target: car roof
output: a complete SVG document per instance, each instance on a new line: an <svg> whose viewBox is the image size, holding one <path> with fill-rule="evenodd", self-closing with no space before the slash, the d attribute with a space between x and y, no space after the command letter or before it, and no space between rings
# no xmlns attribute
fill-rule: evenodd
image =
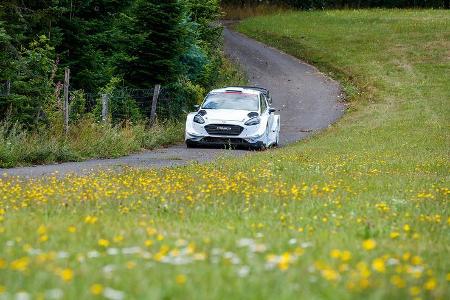
<svg viewBox="0 0 450 300"><path fill-rule="evenodd" d="M242 93L258 95L261 94L261 90L258 89L260 88L244 87L224 87L226 88L216 89L213 90L209 93L217 93L236 92L242 92Z"/></svg>

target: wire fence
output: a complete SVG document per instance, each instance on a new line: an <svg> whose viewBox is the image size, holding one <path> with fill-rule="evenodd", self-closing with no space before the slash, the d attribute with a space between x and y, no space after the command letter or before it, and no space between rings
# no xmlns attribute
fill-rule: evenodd
<svg viewBox="0 0 450 300"><path fill-rule="evenodd" d="M144 89L139 89L124 87L123 88L115 90L111 93L106 94L110 102L114 102L118 105L123 104L127 104L131 98L139 108L144 115L149 116L151 109L151 104L154 93L154 88ZM84 95L86 99L86 110L91 113L97 105L101 104L102 98L103 93L85 93ZM169 90L165 88L161 88L158 98L158 102L161 104L169 101Z"/></svg>
<svg viewBox="0 0 450 300"><path fill-rule="evenodd" d="M81 106L82 113L93 113L97 116L102 115L102 119L106 120L107 116L113 117L115 121L127 120L136 115L145 119L150 119L152 116L152 104L155 93L155 88L142 89L127 87L122 87L116 89L112 92L106 94L102 93L88 93L73 91L69 91L67 97L67 110L72 110L76 106L79 110L81 108L75 104L79 96L83 98ZM170 103L171 93L170 89L162 87L158 92L156 96L157 106L157 113L165 114L170 113ZM16 95L15 93L20 94L13 82L8 81L0 82L0 97L3 98ZM56 96L55 92L56 101L63 102L63 95ZM71 119L72 113L68 111L66 115ZM65 112L65 105L62 105L62 108ZM67 122L72 121L68 119Z"/></svg>

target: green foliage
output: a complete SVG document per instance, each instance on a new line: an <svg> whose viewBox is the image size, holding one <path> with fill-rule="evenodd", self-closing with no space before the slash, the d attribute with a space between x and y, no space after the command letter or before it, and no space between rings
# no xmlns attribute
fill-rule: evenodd
<svg viewBox="0 0 450 300"><path fill-rule="evenodd" d="M75 122L81 119L85 115L86 111L86 98L84 92L81 90L76 90L71 92L70 93L70 102L69 109L70 117L70 121Z"/></svg>
<svg viewBox="0 0 450 300"><path fill-rule="evenodd" d="M52 59L54 56L54 48L49 45L47 37L43 35L30 43L28 48L22 47L14 53L12 51L3 55L8 62L3 64L5 68L0 71L0 81L11 80L11 89L9 95L4 94L0 96L0 119L4 119L7 117L14 122L18 122L29 126L36 125L41 121L45 121L45 115L50 112L47 110L52 106L53 94L52 73L55 67ZM3 49L11 47L4 35L3 40Z"/></svg>
<svg viewBox="0 0 450 300"><path fill-rule="evenodd" d="M205 89L199 85L194 83L186 78L178 81L168 86L167 87L162 98L168 100L160 102L158 108L158 116L162 116L168 118L176 119L183 115L184 113L192 110L194 105L201 102L205 93Z"/></svg>

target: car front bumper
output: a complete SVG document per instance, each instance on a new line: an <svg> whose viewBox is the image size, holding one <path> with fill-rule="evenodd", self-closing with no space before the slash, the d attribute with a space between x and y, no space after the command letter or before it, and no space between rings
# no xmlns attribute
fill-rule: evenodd
<svg viewBox="0 0 450 300"><path fill-rule="evenodd" d="M204 137L199 139L186 139L186 143L192 145L216 146L236 146L243 147L260 148L264 145L263 141L250 141L246 139L233 137Z"/></svg>
<svg viewBox="0 0 450 300"><path fill-rule="evenodd" d="M206 144L240 144L245 145L258 144L263 143L264 139L264 134L257 134L250 136L241 135L237 136L213 135L203 135L196 133L186 132L185 137L186 142Z"/></svg>

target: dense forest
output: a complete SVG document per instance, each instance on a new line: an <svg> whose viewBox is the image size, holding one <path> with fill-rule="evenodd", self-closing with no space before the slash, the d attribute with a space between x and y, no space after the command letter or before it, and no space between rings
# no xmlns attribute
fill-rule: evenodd
<svg viewBox="0 0 450 300"><path fill-rule="evenodd" d="M449 0L222 0L222 3L226 5L238 5L242 6L260 4L267 4L284 5L296 8L305 9L341 8L379 8L383 7L388 8L416 8L420 7L425 8L425 7L432 8L450 8Z"/></svg>
<svg viewBox="0 0 450 300"><path fill-rule="evenodd" d="M56 1L34 0L0 0L0 119L33 127L51 122L53 115L58 114L62 93L62 84L65 68L71 69L70 90L71 120L75 120L89 111L98 110L97 95L101 93L137 89L150 88L160 83L171 98L164 104L172 106L170 110L166 109L166 116L180 114L184 106L196 100L216 79L222 62L220 42L221 28L213 23L221 16L218 0L62 0ZM120 99L112 99L112 113L123 118L137 119L142 117L142 113L131 95L122 92Z"/></svg>

